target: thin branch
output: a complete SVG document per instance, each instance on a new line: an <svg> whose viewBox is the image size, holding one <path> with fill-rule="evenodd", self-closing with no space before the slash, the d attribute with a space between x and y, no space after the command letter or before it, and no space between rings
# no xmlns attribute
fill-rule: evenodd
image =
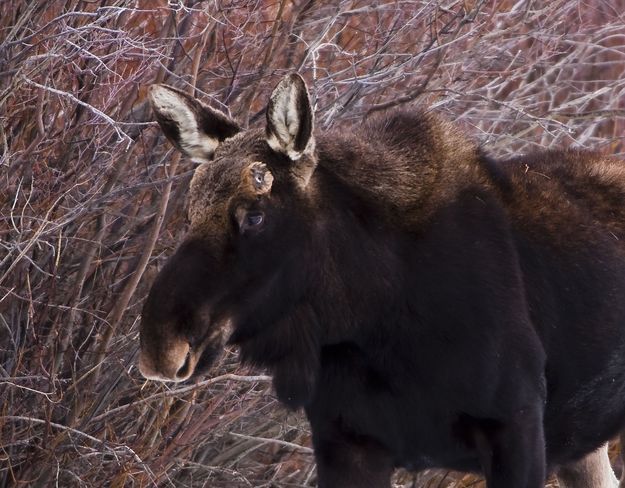
<svg viewBox="0 0 625 488"><path fill-rule="evenodd" d="M277 439L264 438L260 437L252 436L232 432L228 434L234 437L243 439L250 440L262 443L268 443L282 446L297 450L303 452L307 454L312 454L314 453L313 449L293 443Z"/></svg>
<svg viewBox="0 0 625 488"><path fill-rule="evenodd" d="M95 107L82 101L72 94L67 92L43 85L33 81L22 75L22 79L28 84L58 95L68 99L86 108L92 112L112 126L118 136L120 141L125 140L127 144L125 149L128 149L134 140L125 132L119 128L118 123L110 117Z"/></svg>

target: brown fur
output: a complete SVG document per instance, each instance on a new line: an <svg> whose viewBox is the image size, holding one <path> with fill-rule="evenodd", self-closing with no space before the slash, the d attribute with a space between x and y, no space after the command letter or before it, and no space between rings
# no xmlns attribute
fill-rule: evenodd
<svg viewBox="0 0 625 488"><path fill-rule="evenodd" d="M494 190L516 225L535 236L562 245L573 240L606 237L621 241L625 238L625 190L625 164L619 160L588 151L566 150L543 152L492 163L482 155L475 144L452 125L429 113L407 114L411 123L407 125L403 115L395 113L369 123L362 134L352 137L342 134L319 138L319 149L324 166L366 199L384 206L390 219L417 231L437 209L450 204L460 192L471 186L488 191ZM597 224L603 228L603 236L597 235ZM356 160L360 161L358 167L351 164Z"/></svg>
<svg viewBox="0 0 625 488"><path fill-rule="evenodd" d="M145 305L141 333L143 366L153 368L155 378L183 380L208 368L227 338L240 346L242 360L271 369L278 398L290 407L304 407L311 424L321 487L387 486L393 464L419 468L435 466L484 472L489 488L536 488L543 485L545 472L566 465L562 473L575 488L591 482L601 488L614 481L603 450L592 454L622 427L625 420L625 341L622 329L625 318L625 170L622 162L590 152L550 151L497 162L489 158L460 131L431 113L398 111L371 120L350 132L314 133L310 103L303 79L293 74L279 83L268 105L266 130L240 132L223 140L208 132L207 138L223 141L197 170L189 187L191 231L158 276ZM184 116L176 114L176 92L157 86L154 98L166 112L166 133L180 148L193 147L198 138L188 117L189 111L210 122L220 118L187 97L180 98ZM186 134L172 126L177 122L192 129Z"/></svg>
<svg viewBox="0 0 625 488"><path fill-rule="evenodd" d="M437 209L453 200L454 194L473 183L488 186L486 171L481 165L477 146L454 126L431 113L396 112L376 118L365 125L362 132L351 136L346 133L333 134L319 137L318 148L322 164L365 199L383 207L391 219L403 226L413 227L423 222Z"/></svg>
<svg viewBox="0 0 625 488"><path fill-rule="evenodd" d="M625 166L622 161L586 151L567 150L538 153L497 163L498 173L494 179L500 195L515 222L533 236L563 245L583 239L592 240L607 238L622 241L625 237L625 208L621 203L625 198Z"/></svg>

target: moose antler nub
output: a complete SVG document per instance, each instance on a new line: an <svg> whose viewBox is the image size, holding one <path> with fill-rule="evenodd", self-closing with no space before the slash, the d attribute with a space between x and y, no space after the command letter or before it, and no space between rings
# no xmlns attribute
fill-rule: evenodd
<svg viewBox="0 0 625 488"><path fill-rule="evenodd" d="M255 195L263 195L270 192L274 178L272 174L265 164L261 162L254 162L243 170L242 177L242 185L248 193Z"/></svg>

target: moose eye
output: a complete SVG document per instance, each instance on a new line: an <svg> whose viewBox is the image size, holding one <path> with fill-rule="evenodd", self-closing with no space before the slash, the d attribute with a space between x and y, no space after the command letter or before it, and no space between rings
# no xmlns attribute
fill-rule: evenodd
<svg viewBox="0 0 625 488"><path fill-rule="evenodd" d="M262 226L265 220L265 216L263 212L257 211L247 211L240 209L236 215L238 223L240 233L243 233L249 230L259 230Z"/></svg>
<svg viewBox="0 0 625 488"><path fill-rule="evenodd" d="M247 227L255 227L259 226L263 223L264 219L264 215L261 213L250 213L248 214L247 214L245 219L245 223Z"/></svg>

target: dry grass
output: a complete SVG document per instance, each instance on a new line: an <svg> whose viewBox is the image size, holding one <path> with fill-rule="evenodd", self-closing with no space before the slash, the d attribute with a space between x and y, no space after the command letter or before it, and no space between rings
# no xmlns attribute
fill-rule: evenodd
<svg viewBox="0 0 625 488"><path fill-rule="evenodd" d="M358 123L367 114L401 104L425 104L463 125L493 153L504 154L544 147L577 145L622 155L625 114L625 0L458 1L381 0L376 7L366 0L176 1L117 0L104 2L71 0L44 2L1 2L0 12L0 486L199 486L222 487L271 486L315 486L308 428L301 415L285 412L273 398L267 376L237 367L236 351L229 351L212 378L197 385L171 387L142 381L135 367L140 307L152 278L185 230L181 209L193 165L174 156L152 121L145 102L145 87L156 80L175 85L236 116L245 125L261 124L267 94L282 74L296 68L311 84L321 128ZM398 486L456 487L483 486L473 477L429 471L418 475L398 473Z"/></svg>

